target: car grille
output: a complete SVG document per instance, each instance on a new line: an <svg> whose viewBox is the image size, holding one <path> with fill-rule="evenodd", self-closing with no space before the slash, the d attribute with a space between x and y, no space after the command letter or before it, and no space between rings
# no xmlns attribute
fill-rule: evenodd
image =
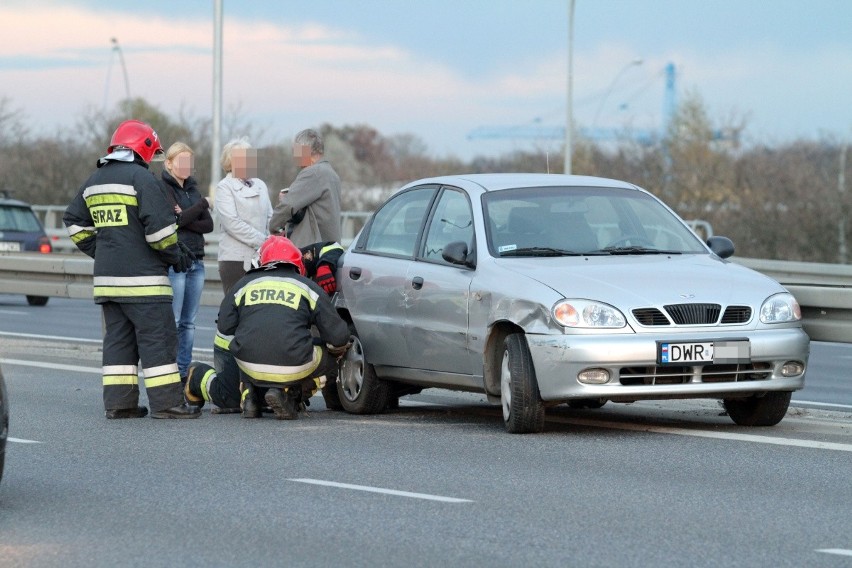
<svg viewBox="0 0 852 568"><path fill-rule="evenodd" d="M713 383L764 380L769 379L771 375L771 364L764 361L744 364L722 364L699 366L659 366L637 367L624 367L620 369L619 382L626 386L687 384L695 380L702 383Z"/></svg>
<svg viewBox="0 0 852 568"><path fill-rule="evenodd" d="M725 325L746 323L751 319L752 309L748 306L730 306L726 308L720 320L721 306L717 304L677 304L664 306L666 314L656 308L637 308L632 311L635 318L642 326L697 325L720 324Z"/></svg>

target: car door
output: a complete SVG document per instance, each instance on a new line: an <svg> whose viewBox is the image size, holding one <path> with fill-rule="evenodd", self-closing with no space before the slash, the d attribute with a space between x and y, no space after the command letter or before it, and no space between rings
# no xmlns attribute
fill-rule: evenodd
<svg viewBox="0 0 852 568"><path fill-rule="evenodd" d="M469 267L454 265L443 259L441 255L445 246L452 242L462 241L466 243L470 252L475 250L473 219L470 203L465 193L455 188L444 187L435 202L416 259L408 265L404 298L406 318L405 336L410 364L413 368L470 376L473 371L469 350L468 327L469 291L474 270ZM456 382L452 377L445 377L448 382Z"/></svg>
<svg viewBox="0 0 852 568"><path fill-rule="evenodd" d="M427 213L438 188L433 185L419 187L404 191L388 200L374 215L354 246L345 254L341 282L348 309L362 343L371 363L398 367L409 367L411 359L405 337L406 315L406 292L409 285L406 276L413 261Z"/></svg>

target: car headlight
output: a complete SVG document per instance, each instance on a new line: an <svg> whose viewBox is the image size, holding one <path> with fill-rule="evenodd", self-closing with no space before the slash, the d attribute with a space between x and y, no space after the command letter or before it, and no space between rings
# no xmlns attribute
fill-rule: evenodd
<svg viewBox="0 0 852 568"><path fill-rule="evenodd" d="M802 320L800 305L790 293L779 293L768 298L761 306L759 320L764 324L780 323Z"/></svg>
<svg viewBox="0 0 852 568"><path fill-rule="evenodd" d="M556 321L563 326L575 328L623 328L626 324L626 319L620 311L610 305L594 301L577 299L565 299L554 305L552 312Z"/></svg>

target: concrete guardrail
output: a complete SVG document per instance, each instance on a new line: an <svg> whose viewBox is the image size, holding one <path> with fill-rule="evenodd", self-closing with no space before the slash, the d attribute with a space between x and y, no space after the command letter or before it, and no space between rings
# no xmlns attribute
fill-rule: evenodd
<svg viewBox="0 0 852 568"><path fill-rule="evenodd" d="M805 330L813 340L852 343L852 266L842 265L739 258L732 258L733 261L758 271L782 283L797 299L802 307ZM72 298L92 298L93 260L81 254L0 253L0 293ZM223 296L217 263L207 260L205 285L202 295L202 305L218 306Z"/></svg>

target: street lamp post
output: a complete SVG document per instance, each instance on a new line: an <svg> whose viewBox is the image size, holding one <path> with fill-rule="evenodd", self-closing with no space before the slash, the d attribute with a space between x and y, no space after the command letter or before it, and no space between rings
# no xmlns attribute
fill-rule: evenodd
<svg viewBox="0 0 852 568"><path fill-rule="evenodd" d="M218 158L221 146L222 86L222 31L223 9L223 0L214 0L214 29L213 68L213 114L212 127L210 183L208 195L215 200L215 190L219 171Z"/></svg>
<svg viewBox="0 0 852 568"><path fill-rule="evenodd" d="M126 97L129 101L130 97L129 80L126 66L122 51L119 45L117 38L113 37L112 36L111 41L113 45L113 50L118 54L120 63L122 68L125 85Z"/></svg>
<svg viewBox="0 0 852 568"><path fill-rule="evenodd" d="M575 0L569 0L568 11L568 57L567 90L566 120L565 135L564 166L564 174L572 174L572 142L573 120L573 92L573 27Z"/></svg>

